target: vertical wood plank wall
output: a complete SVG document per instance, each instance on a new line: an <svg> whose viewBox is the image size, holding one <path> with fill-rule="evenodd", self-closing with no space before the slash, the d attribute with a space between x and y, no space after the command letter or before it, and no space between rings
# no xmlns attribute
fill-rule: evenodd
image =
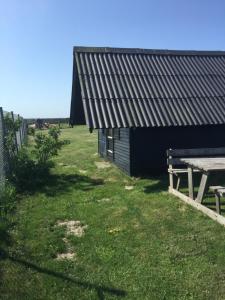
<svg viewBox="0 0 225 300"><path fill-rule="evenodd" d="M106 139L105 130L103 129L99 129L98 132L98 151L100 156L102 157L106 157Z"/></svg>
<svg viewBox="0 0 225 300"><path fill-rule="evenodd" d="M115 164L126 173L130 175L130 129L125 128L121 128L120 131L119 136L114 136L113 140L114 144L113 163ZM101 157L108 158L107 155L107 147L106 149L107 143L106 134L106 130L99 129L98 132L98 144L99 154Z"/></svg>
<svg viewBox="0 0 225 300"><path fill-rule="evenodd" d="M131 175L130 164L130 129L126 128L121 128L120 131L119 139L117 138L114 139L114 163L126 173L130 175Z"/></svg>

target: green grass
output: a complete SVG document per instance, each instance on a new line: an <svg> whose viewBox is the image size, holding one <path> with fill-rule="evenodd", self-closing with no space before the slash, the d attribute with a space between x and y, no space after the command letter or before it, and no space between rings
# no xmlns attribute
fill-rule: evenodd
<svg viewBox="0 0 225 300"><path fill-rule="evenodd" d="M97 137L95 133L90 134L84 126L71 129L63 129L63 138L71 140L71 144L66 145L55 160L56 165L46 183L32 194L21 197L13 218L14 223L7 241L8 245L7 250L0 260L0 299L142 299L225 299L225 229L221 226L167 193L167 176L144 179L128 177L113 165L106 169L98 169L94 163L101 160L97 154ZM78 220L88 226L83 237L68 236L69 245L76 255L72 260L56 260L56 254L66 252L68 247L64 242L65 228L55 226L58 220ZM126 185L134 186L133 190L125 190Z"/></svg>

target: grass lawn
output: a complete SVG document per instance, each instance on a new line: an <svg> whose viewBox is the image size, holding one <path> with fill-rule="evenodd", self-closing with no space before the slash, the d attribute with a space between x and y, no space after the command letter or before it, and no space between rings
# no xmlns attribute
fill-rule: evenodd
<svg viewBox="0 0 225 300"><path fill-rule="evenodd" d="M225 299L225 229L221 226L167 193L167 176L145 179L131 178L123 174L119 169L112 165L102 168L96 167L96 162L102 161L97 154L97 137L95 133L91 134L83 126L72 129L62 129L63 138L71 140L71 144L66 145L55 160L56 165L47 183L30 195L22 196L13 217L14 225L11 230L7 253L0 261L0 299L106 299ZM82 236L67 234L67 226L57 226L58 222L80 221L84 231ZM58 254L69 254L74 257L70 259L57 259ZM126 190L125 187L134 187Z"/></svg>

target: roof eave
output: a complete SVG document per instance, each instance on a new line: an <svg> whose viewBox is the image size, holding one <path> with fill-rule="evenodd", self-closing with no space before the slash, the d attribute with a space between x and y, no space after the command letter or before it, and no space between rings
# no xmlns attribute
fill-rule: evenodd
<svg viewBox="0 0 225 300"><path fill-rule="evenodd" d="M142 54L163 55L182 55L203 56L225 56L225 51L221 50L210 51L206 50L179 50L159 49L151 49L131 48L123 48L105 47L101 47L81 46L74 46L73 48L73 52L74 54L80 52L80 53L84 52L93 53L111 53Z"/></svg>

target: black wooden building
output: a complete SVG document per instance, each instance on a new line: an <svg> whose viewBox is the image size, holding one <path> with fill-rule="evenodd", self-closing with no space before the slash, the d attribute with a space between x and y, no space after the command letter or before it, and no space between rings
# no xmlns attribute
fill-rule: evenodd
<svg viewBox="0 0 225 300"><path fill-rule="evenodd" d="M128 174L133 175L149 174L166 168L166 150L170 148L185 148L216 147L225 146L225 51L181 51L111 48L74 47L73 81L70 122L74 125L87 124L90 131L97 128L98 134L99 155L111 160Z"/></svg>

